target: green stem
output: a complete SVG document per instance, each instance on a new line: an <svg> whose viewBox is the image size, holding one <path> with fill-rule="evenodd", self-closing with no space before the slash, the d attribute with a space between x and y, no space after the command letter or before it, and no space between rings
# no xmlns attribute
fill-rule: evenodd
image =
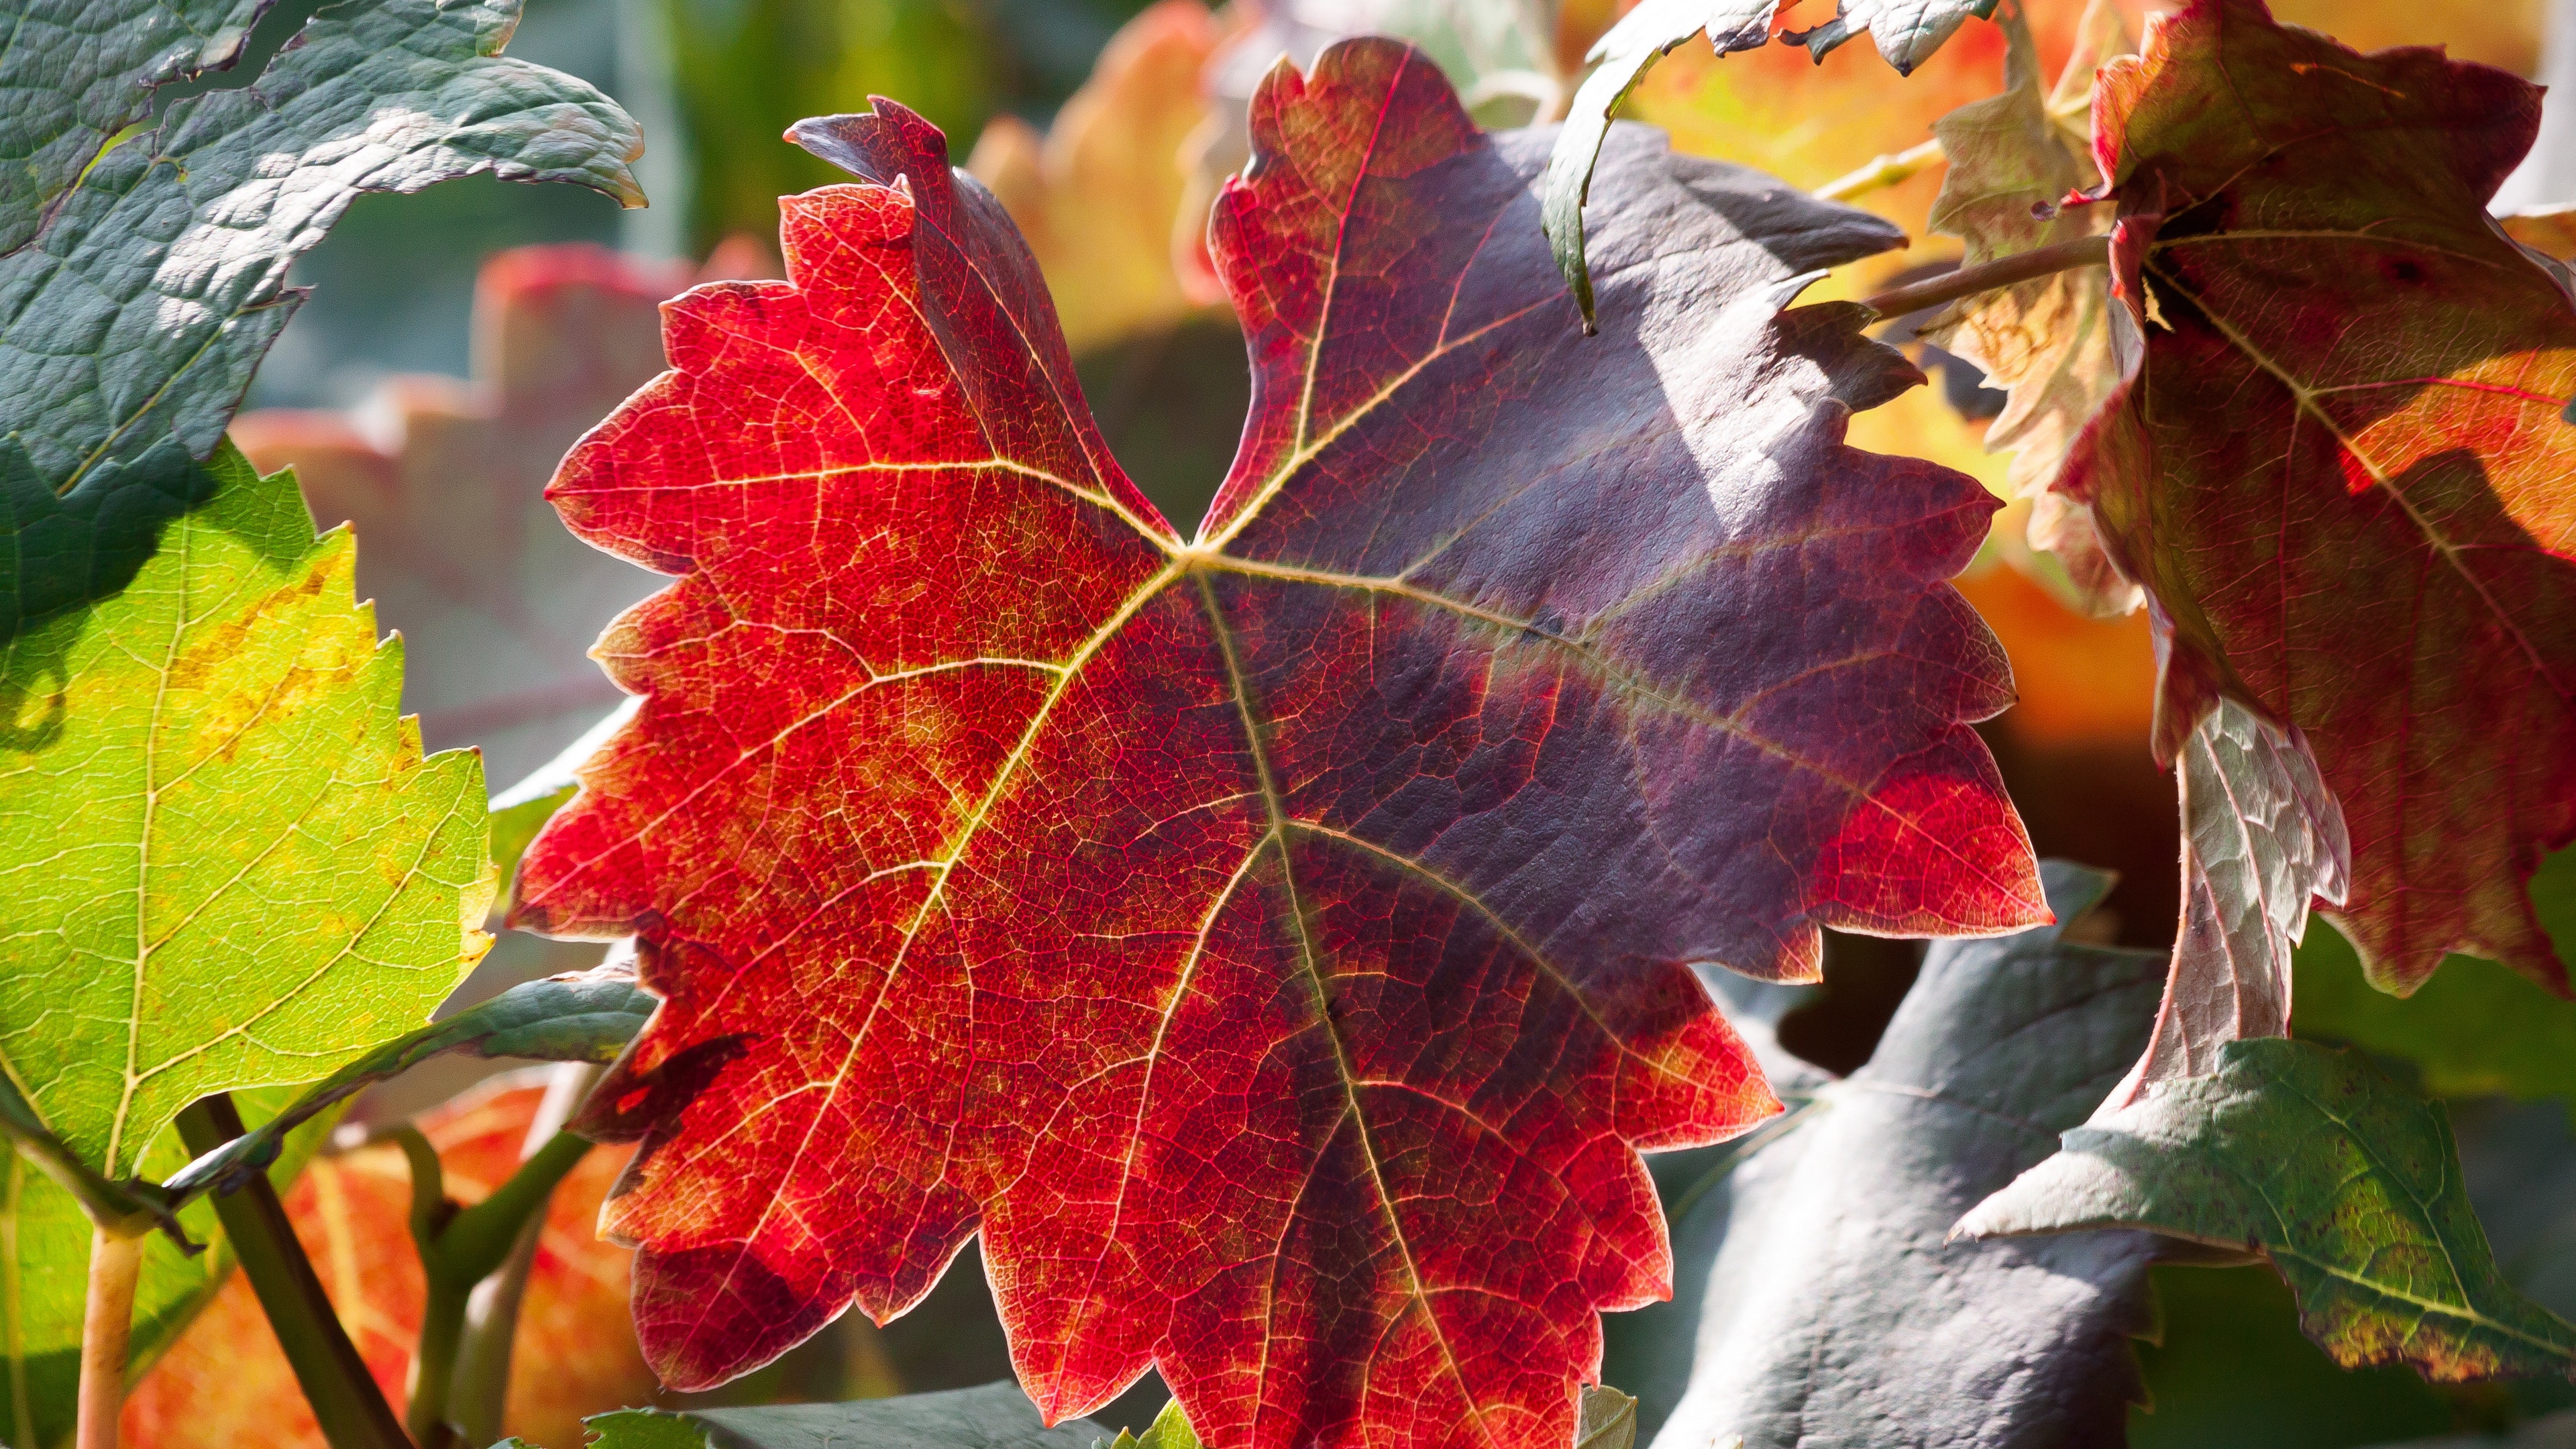
<svg viewBox="0 0 2576 1449"><path fill-rule="evenodd" d="M239 1191L214 1196L214 1208L331 1449L413 1449L387 1401L346 1334L267 1177L255 1174ZM215 1094L180 1112L177 1124L190 1153L200 1156L243 1134L243 1123L227 1094Z"/></svg>
<svg viewBox="0 0 2576 1449"><path fill-rule="evenodd" d="M546 1221L546 1205L541 1203L528 1215L500 1267L477 1284L470 1297L449 1398L450 1421L461 1428L469 1445L489 1444L501 1437L509 1392L517 1322ZM588 1063L564 1062L551 1069L547 1089L521 1146L523 1163L557 1140L559 1131L602 1074L603 1068Z"/></svg>
<svg viewBox="0 0 2576 1449"><path fill-rule="evenodd" d="M1846 202L1874 191L1899 184L1946 159L1943 143L1936 139L1924 142L1901 153L1882 154L1863 166L1819 188L1811 194L1824 201Z"/></svg>
<svg viewBox="0 0 2576 1449"><path fill-rule="evenodd" d="M120 1233L101 1225L93 1228L79 1368L76 1449L118 1449L133 1306L144 1242L140 1232Z"/></svg>
<svg viewBox="0 0 2576 1449"><path fill-rule="evenodd" d="M441 1170L434 1149L417 1129L405 1126L389 1134L403 1148L412 1165L413 1191L410 1219L428 1288L406 1424L423 1449L463 1443L450 1412L457 1359L474 1286L503 1265L524 1228L542 1213L555 1187L591 1148L590 1142L567 1132L557 1132L502 1185L475 1206L458 1210L444 1197Z"/></svg>
<svg viewBox="0 0 2576 1449"><path fill-rule="evenodd" d="M522 1164L509 1180L480 1202L456 1214L439 1235L439 1252L468 1286L500 1268L525 1224L544 1210L557 1184L581 1161L593 1144L571 1132L559 1131Z"/></svg>
<svg viewBox="0 0 2576 1449"><path fill-rule="evenodd" d="M428 1284L423 1320L416 1352L407 1427L423 1449L443 1449L463 1443L461 1435L449 1422L446 1410L471 1287L462 1290L432 1274Z"/></svg>
<svg viewBox="0 0 2576 1449"><path fill-rule="evenodd" d="M545 1228L545 1213L530 1217L500 1269L479 1283L469 1297L449 1397L450 1420L462 1431L467 1445L490 1444L502 1437L518 1317L523 1305L530 1271Z"/></svg>

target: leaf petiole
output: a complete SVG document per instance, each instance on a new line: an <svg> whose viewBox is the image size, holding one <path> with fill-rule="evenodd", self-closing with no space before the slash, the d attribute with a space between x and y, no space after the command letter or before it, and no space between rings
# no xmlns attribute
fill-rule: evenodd
<svg viewBox="0 0 2576 1449"><path fill-rule="evenodd" d="M143 1235L139 1232L119 1232L102 1225L93 1228L80 1356L76 1438L77 1449L117 1449L133 1306L142 1261Z"/></svg>
<svg viewBox="0 0 2576 1449"><path fill-rule="evenodd" d="M466 1443L451 1417L450 1402L470 1300L476 1286L504 1265L527 1225L542 1214L556 1187L593 1145L571 1132L558 1131L522 1163L509 1179L473 1207L460 1207L444 1195L443 1176L435 1149L417 1128L405 1124L388 1134L403 1150L412 1168L411 1228L428 1287L405 1425L422 1449L445 1449Z"/></svg>
<svg viewBox="0 0 2576 1449"><path fill-rule="evenodd" d="M1941 140L1933 139L1897 153L1881 155L1851 172L1817 189L1812 193L1817 199L1836 202L1847 202L1872 192L1901 184L1924 171L1948 160Z"/></svg>
<svg viewBox="0 0 2576 1449"><path fill-rule="evenodd" d="M1883 317L1901 316L2060 272L2108 264L2109 240L2106 236L2089 236L2047 245L1957 270L1913 284L1891 288L1863 299L1861 303Z"/></svg>
<svg viewBox="0 0 2576 1449"><path fill-rule="evenodd" d="M0 1132L23 1156L74 1197L97 1230L131 1238L157 1226L184 1252L192 1256L204 1250L187 1238L175 1215L176 1204L159 1185L135 1179L111 1180L88 1165L48 1127L7 1074L0 1074Z"/></svg>
<svg viewBox="0 0 2576 1449"><path fill-rule="evenodd" d="M199 1156L164 1184L173 1208L203 1191L225 1192L256 1179L279 1154L288 1131L376 1082L386 1080L444 1053L605 1064L633 1037L658 1003L635 984L632 969L611 965L589 971L525 982L480 1005L383 1044L313 1086L268 1123L211 1153L194 1147Z"/></svg>

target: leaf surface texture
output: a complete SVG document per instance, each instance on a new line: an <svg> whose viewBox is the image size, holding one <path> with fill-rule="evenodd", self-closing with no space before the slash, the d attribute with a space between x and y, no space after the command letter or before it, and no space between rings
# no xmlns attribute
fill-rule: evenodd
<svg viewBox="0 0 2576 1449"><path fill-rule="evenodd" d="M2110 1226L2145 1228L2204 1243L2265 1251L2299 1296L2304 1328L2343 1365L2408 1362L2437 1382L2576 1371L2576 1328L2524 1298L2499 1271L2468 1195L2447 1113L2399 1088L2357 1053L2275 1038L2224 1044L2212 1074L2156 1084L2138 1102L2065 1134L2063 1150L1979 1206L1959 1224L1962 1233L1980 1237Z"/></svg>
<svg viewBox="0 0 2576 1449"><path fill-rule="evenodd" d="M1958 1215L2050 1154L2060 1132L2081 1122L2142 1048L2163 965L2154 954L2070 943L2051 925L1995 941L1936 944L1869 1062L1848 1079L1822 1084L1780 1137L1712 1168L1672 1201L1683 1276L1674 1303L1653 1308L1656 1335L1697 1338L1681 1385L1669 1369L1635 1381L1655 1400L1684 1389L1655 1440L1666 1447L1740 1442L1744 1449L1869 1449L1888 1444L2037 1449L2124 1445L2129 1404L2143 1396L2128 1338L2148 1325L2147 1270L2158 1248L2141 1233L2093 1233L2026 1243L1947 1242ZM2110 888L2106 874L2053 861L2042 866L2050 903L2062 921L2075 921Z"/></svg>
<svg viewBox="0 0 2576 1449"><path fill-rule="evenodd" d="M490 945L480 928L497 884L487 853L483 775L470 753L422 758L415 725L397 715L402 653L350 594L354 544L344 531L317 539L290 474L259 478L235 450L218 456L214 500L168 527L159 550L121 595L56 617L0 647L0 715L10 729L0 777L0 890L12 904L13 927L0 941L0 1059L56 1134L109 1175L126 1175L183 1105L212 1092L310 1079L419 1024Z"/></svg>
<svg viewBox="0 0 2576 1449"><path fill-rule="evenodd" d="M1991 934L2044 916L2025 843L1968 720L2005 703L2001 655L1946 579L1971 556L1994 503L1960 475L1845 448L1844 416L1914 380L1845 307L1779 310L1806 271L1892 243L1883 225L1623 132L1604 163L1627 183L1603 224L1606 342L1584 341L1534 222L1545 134L1484 137L1417 51L1364 40L1270 79L1254 105L1254 162L1221 201L1213 238L1252 352L1255 400L1239 454L1194 542L1184 542L1131 486L1090 425L1030 255L988 194L949 172L937 133L898 108L800 125L804 143L868 180L784 202L788 283L702 287L670 311L668 373L576 449L553 491L577 533L683 577L619 623L599 652L644 707L522 859L516 919L557 932L638 933L662 1012L596 1099L597 1127L645 1137L607 1228L639 1242L637 1315L649 1354L675 1385L713 1384L776 1355L853 1302L881 1321L915 1303L978 1229L1023 1384L1051 1419L1088 1411L1158 1365L1209 1444L1572 1442L1576 1383L1597 1370L1599 1311L1661 1296L1668 1262L1640 1150L1723 1139L1776 1109L1689 963L1811 979L1820 926Z"/></svg>
<svg viewBox="0 0 2576 1449"><path fill-rule="evenodd" d="M23 206L0 213L15 242L0 263L0 435L0 519L0 638L57 609L108 596L130 579L165 520L204 501L185 465L214 451L259 362L296 308L286 274L363 191L407 192L466 174L576 182L640 205L628 164L641 150L634 124L599 92L574 78L498 55L519 17L515 0L386 0L324 10L249 87L212 91L172 103L156 128L130 131L67 179L39 174L37 188L62 185L31 229ZM215 7L120 4L96 8L109 23L93 45L71 45L54 83L81 94L173 76L171 17ZM151 93L137 90L117 115L139 116Z"/></svg>

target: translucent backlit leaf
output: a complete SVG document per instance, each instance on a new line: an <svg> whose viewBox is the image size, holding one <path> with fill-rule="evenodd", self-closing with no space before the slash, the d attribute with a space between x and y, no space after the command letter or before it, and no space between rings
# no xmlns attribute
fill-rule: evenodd
<svg viewBox="0 0 2576 1449"><path fill-rule="evenodd" d="M523 859L515 919L560 932L638 932L662 1011L595 1100L596 1126L646 1139L607 1225L639 1243L637 1317L648 1354L675 1385L715 1383L777 1354L853 1303L880 1320L909 1308L979 1229L1022 1382L1050 1419L1086 1412L1158 1366L1208 1443L1567 1444L1600 1348L1596 1312L1666 1291L1660 1223L1637 1150L1722 1139L1772 1112L1772 1097L1689 968L1713 960L1765 978L1813 977L1822 923L1885 932L1988 934L2045 918L2024 841L1968 720L2005 703L2000 655L1946 579L1972 555L1995 502L1968 478L1845 448L1843 418L1915 380L1844 305L1782 311L1804 273L1890 244L1885 226L1728 167L1677 159L1639 129L1613 132L1599 226L1604 338L1585 341L1535 222L1546 133L1481 134L1418 52L1365 40L1272 75L1254 108L1255 159L1220 205L1214 246L1252 350L1255 402L1236 463L1192 542L1157 516L1098 443L1030 256L988 194L949 173L939 136L899 107L800 126L805 143L869 180L785 202L786 284L700 288L668 313L674 367L576 449L552 491L577 532L683 577L620 623L600 655L645 704Z"/></svg>
<svg viewBox="0 0 2576 1449"><path fill-rule="evenodd" d="M169 526L158 552L120 595L55 617L0 647L0 719L9 731L0 776L0 890L11 903L12 933L0 937L0 1058L54 1131L102 1171L123 1176L184 1105L214 1091L308 1080L417 1025L489 947L481 926L498 882L487 852L480 764L467 752L422 758L415 724L396 714L403 654L351 595L355 545L344 530L317 539L289 474L261 478L231 449L212 467L220 486L211 502Z"/></svg>
<svg viewBox="0 0 2576 1449"><path fill-rule="evenodd" d="M2108 278L2100 268L2083 267L2034 279L1962 302L1927 336L1985 372L1987 385L2008 391L2008 401L1985 435L1989 450L2010 451L2009 496L2030 498L2029 545L2055 554L2079 598L2098 615L2125 614L2138 606L2138 589L2111 566L2093 535L2091 514L2050 490L2070 449L2120 379ZM2095 235L2110 223L2105 208L2063 205L2071 194L2099 184L2089 157L2089 100L2096 66L2134 48L2114 0L2091 0L2077 33L2074 52L2053 88L2043 86L2037 41L2019 13L2008 13L2000 24L2009 44L2004 93L1963 107L1933 125L1948 163L1927 224L1965 242L1964 266Z"/></svg>
<svg viewBox="0 0 2576 1449"><path fill-rule="evenodd" d="M2302 732L2350 830L2350 899L2334 915L2384 988L2412 990L2451 949L2491 956L2562 990L2566 978L2523 892L2542 852L2576 838L2576 499L2576 433L2562 416L2576 387L2576 305L2486 218L2484 204L2532 140L2539 91L2509 75L2413 49L2363 56L2315 33L2276 24L2257 0L2202 0L2152 31L2145 56L2106 68L2096 111L2097 150L2119 193L2114 282L2146 338L2136 369L2085 436L2059 487L2091 505L2113 558L2152 595L2169 648L2162 673L2157 748L2170 759L2223 695Z"/></svg>

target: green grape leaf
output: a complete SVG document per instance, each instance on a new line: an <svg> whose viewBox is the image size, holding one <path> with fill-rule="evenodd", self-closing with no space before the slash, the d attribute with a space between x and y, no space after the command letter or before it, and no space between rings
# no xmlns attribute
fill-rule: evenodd
<svg viewBox="0 0 2576 1449"><path fill-rule="evenodd" d="M1144 1434L1139 1436L1131 1429L1122 1428L1109 1449L1202 1449L1201 1442L1189 1424L1184 1409L1177 1398L1168 1401Z"/></svg>
<svg viewBox="0 0 2576 1449"><path fill-rule="evenodd" d="M838 1403L699 1410L676 1414L653 1410L625 1410L584 1421L595 1436L590 1449L832 1449L863 1444L872 1449L1093 1449L1107 1438L1104 1429L1088 1419L1074 1418L1048 1428L1017 1384L1004 1381L976 1388ZM1185 1449L1178 1441L1165 1441L1158 1449Z"/></svg>
<svg viewBox="0 0 2576 1449"><path fill-rule="evenodd" d="M1994 940L1937 943L1867 1065L1849 1078L1823 1084L1774 1131L1726 1144L1698 1180L1658 1178L1674 1229L1675 1299L1636 1313L1652 1330L1615 1339L1603 1373L1638 1393L1645 1430L1660 1443L1757 1449L1890 1443L1890 1426L1906 1426L1901 1442L1999 1449L2116 1445L2139 1385L2129 1338L2148 1324L2147 1271L2162 1247L2146 1234L2091 1234L2036 1243L1966 1244L1947 1241L1957 1215L2050 1154L2060 1131L2080 1123L2145 1045L2163 970L2156 954L2078 944L2064 933L2109 891L2109 875L2051 860L2040 867L2049 905L2061 923ZM1665 1346L1696 1342L1696 1359L1677 1362Z"/></svg>
<svg viewBox="0 0 2576 1449"><path fill-rule="evenodd" d="M1638 1430L1637 1399L1617 1389L1599 1385L1586 1385L1583 1389L1575 1449L1634 1449ZM1197 1449L1194 1438L1189 1444L1167 1444L1155 1449Z"/></svg>
<svg viewBox="0 0 2576 1449"><path fill-rule="evenodd" d="M45 213L117 133L150 115L151 88L208 70L228 67L238 59L250 26L269 0L20 0L10 6L10 42L0 50L0 90L10 101L0 112L0 155L12 159L0 172L0 252L13 251L36 233Z"/></svg>
<svg viewBox="0 0 2576 1449"><path fill-rule="evenodd" d="M2306 1331L2346 1367L2405 1361L2438 1382L2576 1371L2576 1329L2525 1298L2501 1274L2471 1204L2447 1113L2397 1087L2359 1054L2278 1038L2229 1042L2219 1049L2214 1074L2153 1084L2139 1101L2065 1134L2063 1150L1983 1203L1958 1224L1961 1235L1982 1238L2115 1226L2141 1228L2209 1245L2265 1251L2297 1294Z"/></svg>
<svg viewBox="0 0 2576 1449"><path fill-rule="evenodd" d="M216 1091L313 1079L421 1022L490 943L480 928L494 891L480 763L470 752L421 758L415 722L398 716L400 641L378 642L371 612L350 597L355 543L344 530L317 538L289 472L261 478L229 447L213 463L213 500L167 527L161 547L121 595L49 620L0 647L0 896L11 903L9 934L0 937L0 1060L50 1130L109 1177L135 1173L144 1150L187 1102Z"/></svg>
<svg viewBox="0 0 2576 1449"><path fill-rule="evenodd" d="M318 242L360 191L413 191L438 181L487 170L506 179L572 181L640 205L628 164L642 149L635 125L598 91L570 77L498 56L517 21L517 0L387 0L325 9L250 87L207 92L172 104L156 129L127 131L79 170L0 263L0 290L11 324L0 338L0 436L14 436L27 460L0 460L12 532L44 524L50 531L0 552L0 625L13 634L41 616L122 588L175 508L204 501L169 477L175 466L161 446L173 436L191 459L213 451L259 362L300 300L286 285L289 264ZM130 83L165 11L124 2L100 15L109 43L69 46L55 84L68 93ZM30 487L60 498L60 516L44 517Z"/></svg>
<svg viewBox="0 0 2576 1449"><path fill-rule="evenodd" d="M7 1074L0 1074L0 1132L16 1153L77 1199L92 1222L101 1226L130 1229L138 1225L159 1227L174 1234L180 1231L165 1194L149 1183L110 1180L84 1161L47 1126Z"/></svg>

